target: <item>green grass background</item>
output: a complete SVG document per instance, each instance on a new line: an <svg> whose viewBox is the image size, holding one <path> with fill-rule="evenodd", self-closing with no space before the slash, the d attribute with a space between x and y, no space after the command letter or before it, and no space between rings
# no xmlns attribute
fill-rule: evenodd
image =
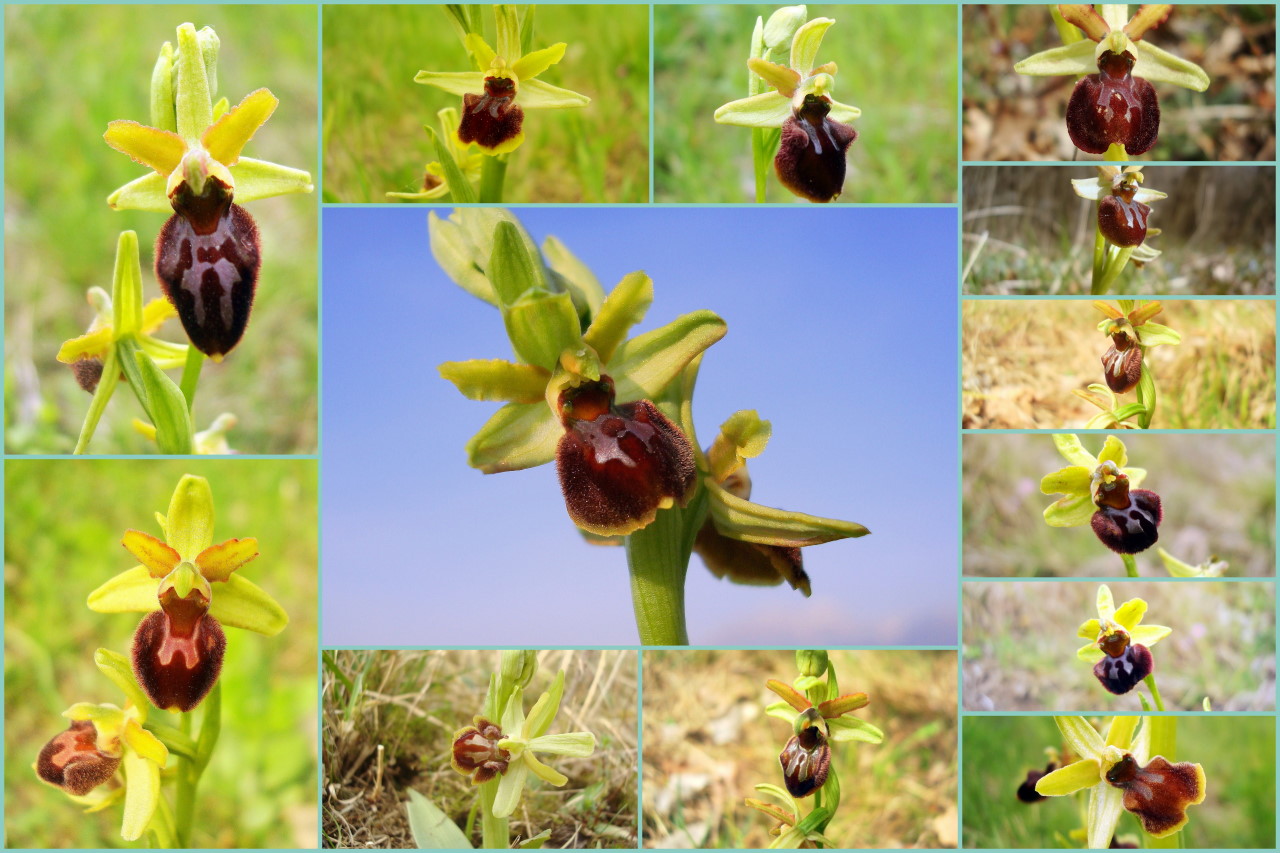
<svg viewBox="0 0 1280 853"><path fill-rule="evenodd" d="M420 190L425 164L437 158L422 125L439 132L438 109L461 106L461 98L413 81L418 70L465 71L474 70L447 14L442 7L427 5L331 5L324 8L325 175L324 200L331 202L386 202L385 192ZM648 200L648 8L644 6L537 5L535 16L533 50L563 41L569 44L564 59L537 79L591 96L591 104L581 109L525 111L525 141L510 157L504 199L513 202L644 202ZM494 45L492 11L484 7L485 40Z"/></svg>
<svg viewBox="0 0 1280 853"><path fill-rule="evenodd" d="M957 182L957 23L955 6L808 6L809 18L827 16L837 21L826 33L817 61L837 63L835 98L862 109L862 116L852 124L860 135L849 150L845 190L838 201L900 203L954 201ZM777 7L760 5L659 5L655 7L655 196L657 201L745 203L754 200L750 129L714 123L712 115L721 104L746 96L751 35L757 15L767 19ZM796 198L779 184L770 168L768 202L791 202Z"/></svg>
<svg viewBox="0 0 1280 853"><path fill-rule="evenodd" d="M1083 803L1076 797L1054 798L1025 805L1014 796L1028 770L1045 768L1045 747L1062 748L1062 738L1051 717L986 717L964 717L963 789L965 846L986 848L1081 847L1064 842L1069 831L1083 827ZM1206 775L1206 802L1189 808L1190 822L1181 834L1186 848L1274 848L1275 831L1274 717L1180 717L1177 726L1178 752L1174 760L1200 762ZM1132 842L1143 834L1137 819L1125 813L1118 826L1118 834Z"/></svg>
<svg viewBox="0 0 1280 853"><path fill-rule="evenodd" d="M215 540L256 535L262 555L239 571L275 597L290 616L290 625L274 638L230 628L222 676L223 710L221 738L198 791L194 847L311 847L316 839L317 505L316 463L304 460L96 460L68 461L25 460L5 463L5 842L8 847L121 847L119 806L87 816L60 791L42 784L30 768L44 742L67 726L60 712L78 701L122 703L124 698L93 664L93 651L101 646L126 654L141 614L99 614L86 609L85 598L97 586L136 563L118 543L128 527L159 535L153 513L166 511L172 491L184 473L208 477L217 513ZM171 716L152 710L155 720Z"/></svg>
<svg viewBox="0 0 1280 853"><path fill-rule="evenodd" d="M5 9L5 421L6 451L16 453L71 452L90 400L55 356L61 342L84 332L93 316L84 296L91 285L110 290L117 237L125 229L138 231L146 300L161 295L152 272L154 238L167 217L159 213L110 210L104 199L117 187L144 174L145 169L103 143L102 134L111 119L149 120L149 77L160 47L183 21L214 27L221 40L218 92L234 104L255 88L270 87L282 103L246 148L247 155L316 172L316 12L309 6L25 6ZM249 204L261 232L263 262L253 314L243 341L221 365L205 365L195 406L195 428L204 430L220 412L235 412L240 422L229 438L235 450L262 453L314 452L317 432L317 200L315 194L284 196ZM97 453L149 453L156 448L129 424L143 410L123 384L110 404L89 451ZM161 338L185 341L179 321L166 322Z"/></svg>

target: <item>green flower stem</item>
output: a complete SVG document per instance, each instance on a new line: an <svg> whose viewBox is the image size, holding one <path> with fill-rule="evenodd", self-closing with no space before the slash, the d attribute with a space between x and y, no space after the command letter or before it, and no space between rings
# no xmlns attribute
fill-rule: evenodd
<svg viewBox="0 0 1280 853"><path fill-rule="evenodd" d="M175 849L179 847L176 841L173 824L173 816L171 808L167 800L162 795L159 799L156 811L149 826L150 831L154 834L156 841L156 847L162 849Z"/></svg>
<svg viewBox="0 0 1280 853"><path fill-rule="evenodd" d="M1160 694L1153 675L1148 675L1144 680L1149 690L1156 709L1162 712L1166 710Z"/></svg>
<svg viewBox="0 0 1280 853"><path fill-rule="evenodd" d="M507 167L508 155L484 156L479 189L479 202L484 203L502 202L503 188Z"/></svg>
<svg viewBox="0 0 1280 853"><path fill-rule="evenodd" d="M685 529L682 522L687 510L674 508L658 511L655 520L646 527L626 537L626 548L631 579L634 612L642 645L688 645L688 638L685 621L684 594L686 572L689 559L689 549L685 547Z"/></svg>
<svg viewBox="0 0 1280 853"><path fill-rule="evenodd" d="M1121 557L1124 563L1127 575L1130 577L1140 577L1137 567L1136 560L1131 554L1121 554Z"/></svg>
<svg viewBox="0 0 1280 853"><path fill-rule="evenodd" d="M755 203L764 203L766 199L767 177L767 159L764 155L765 145L765 130L761 128L752 128L753 171L755 180Z"/></svg>
<svg viewBox="0 0 1280 853"><path fill-rule="evenodd" d="M202 367L206 356L194 346L189 346L180 385L181 390L188 406L188 410L192 412L194 405L194 399L199 380Z"/></svg>
<svg viewBox="0 0 1280 853"><path fill-rule="evenodd" d="M1106 259L1099 275L1094 281L1093 290L1094 295L1104 294L1109 291L1116 280L1126 267L1135 247L1116 248L1108 247L1106 251Z"/></svg>
<svg viewBox="0 0 1280 853"><path fill-rule="evenodd" d="M220 684L216 683L202 704L203 716L200 731L195 741L195 758L179 758L177 768L177 785L174 821L177 846L186 848L190 847L196 793L201 776L207 765L219 737L221 719ZM180 727L183 734L190 738L192 723L192 712L180 714Z"/></svg>
<svg viewBox="0 0 1280 853"><path fill-rule="evenodd" d="M482 847L486 849L505 849L510 847L510 837L508 819L493 817L492 812L494 802L496 797L499 780L493 779L482 784L480 789L481 807Z"/></svg>
<svg viewBox="0 0 1280 853"><path fill-rule="evenodd" d="M1100 229L1095 226L1095 242L1093 254L1093 260L1091 284L1091 295L1100 295L1106 291L1101 286L1102 273L1106 263L1107 253L1107 245L1106 240Z"/></svg>
<svg viewBox="0 0 1280 853"><path fill-rule="evenodd" d="M79 455L85 453L103 413L119 381L119 360L115 346L109 349L104 361L103 372L94 393L73 453Z"/></svg>

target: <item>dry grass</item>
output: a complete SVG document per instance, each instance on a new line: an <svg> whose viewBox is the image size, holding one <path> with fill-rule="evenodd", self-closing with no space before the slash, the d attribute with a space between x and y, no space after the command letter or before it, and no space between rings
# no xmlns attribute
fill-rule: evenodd
<svg viewBox="0 0 1280 853"><path fill-rule="evenodd" d="M1143 485L1161 496L1164 515L1158 544L1183 561L1196 565L1215 555L1229 562L1228 576L1271 577L1275 570L1275 450L1271 434L1132 434L1123 435L1131 464L1149 470ZM1066 465L1048 435L966 434L963 447L964 573L969 576L1109 577L1125 573L1119 558L1098 541L1089 527L1052 528L1043 521L1042 511L1055 499L1040 492L1041 477ZM1143 576L1167 577L1155 548L1135 556ZM1082 436L1085 446L1094 453L1102 449L1102 435Z"/></svg>
<svg viewBox="0 0 1280 853"><path fill-rule="evenodd" d="M479 846L479 820L471 811L477 795L467 779L450 768L449 752L454 732L468 724L480 708L498 653L493 651L326 651L323 687L324 753L323 839L325 847L364 848L415 848L403 810L408 788L415 788L465 829L475 820L473 840ZM571 780L563 789L532 783L510 822L513 839L530 837L551 827L547 848L634 847L636 842L636 660L634 651L540 651L538 674L526 692L526 710L559 669L567 672L564 699L551 732L589 730L597 736L597 749L589 759L553 758L553 765Z"/></svg>
<svg viewBox="0 0 1280 853"><path fill-rule="evenodd" d="M1110 341L1096 330L1103 316L1087 299L1077 300L966 301L962 309L962 340L963 426L967 428L1080 428L1099 411L1071 392L1103 380L1100 360ZM1159 394L1153 428L1273 428L1275 424L1275 307L1272 301L1198 301L1164 300L1164 311L1155 320L1182 333L1182 342L1175 346L1159 346L1148 350L1144 364L1152 367ZM1121 396L1121 404L1135 400L1132 392Z"/></svg>
<svg viewBox="0 0 1280 853"><path fill-rule="evenodd" d="M645 844L657 848L760 848L769 845L769 820L743 804L757 783L782 784L777 755L791 733L786 722L765 716L763 708L777 698L764 687L768 677L791 681L796 675L793 653L776 651L654 651L645 653L644 726L645 760ZM843 794L840 810L826 832L841 847L944 847L956 844L956 678L954 653L919 651L832 651L842 692L866 691L872 704L856 714L882 728L886 734L883 744L839 743L833 750L832 772L841 774Z"/></svg>
<svg viewBox="0 0 1280 853"><path fill-rule="evenodd" d="M1075 635L1080 624L1095 615L1095 583L965 583L963 593L965 648L963 668L965 709L981 711L1072 711L1115 713L1141 710L1138 688L1120 697L1105 691L1091 673L1091 666L1076 659L1076 650L1086 642ZM1173 632L1152 649L1159 689L1168 711L1198 711L1207 696L1214 711L1271 711L1275 706L1275 607L1273 586L1265 583L1108 583L1117 604L1138 596L1150 604L1144 623L1173 627Z"/></svg>

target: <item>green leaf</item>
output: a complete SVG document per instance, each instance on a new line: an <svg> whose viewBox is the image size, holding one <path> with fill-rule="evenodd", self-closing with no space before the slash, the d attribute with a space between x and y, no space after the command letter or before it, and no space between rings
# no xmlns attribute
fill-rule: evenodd
<svg viewBox="0 0 1280 853"><path fill-rule="evenodd" d="M547 829L523 842L518 844L518 849L541 849L545 843L550 838L551 830Z"/></svg>
<svg viewBox="0 0 1280 853"><path fill-rule="evenodd" d="M591 324L582 337L585 342L596 350L602 363L608 364L632 327L642 321L653 300L653 282L644 272L633 272L624 277L599 307Z"/></svg>
<svg viewBox="0 0 1280 853"><path fill-rule="evenodd" d="M520 364L494 359L444 363L437 367L442 377L453 383L463 395L472 400L534 403L542 400L550 373L542 368L527 364Z"/></svg>
<svg viewBox="0 0 1280 853"><path fill-rule="evenodd" d="M474 188L461 171L453 157L450 148L429 125L423 125L434 148L437 158L441 165L444 178L452 199L459 203L473 203L477 200Z"/></svg>
<svg viewBox="0 0 1280 853"><path fill-rule="evenodd" d="M614 379L618 400L625 402L641 399L655 399L670 382L676 378L693 359L723 337L727 331L727 324L713 312L703 310L684 315L666 325L631 339L621 345L608 366L611 375Z"/></svg>
<svg viewBox="0 0 1280 853"><path fill-rule="evenodd" d="M714 482L706 481L710 496L710 510L717 528L722 534L744 541L783 547L802 547L847 538L860 537L871 533L865 526L856 523L819 517L767 507L736 497Z"/></svg>
<svg viewBox="0 0 1280 853"><path fill-rule="evenodd" d="M555 419L545 402L528 404L510 403L498 410L468 442L466 448L470 465L486 473L519 470L545 464L554 458L558 441L563 434L563 428Z"/></svg>
<svg viewBox="0 0 1280 853"><path fill-rule="evenodd" d="M580 349L582 342L581 326L571 296L567 292L551 293L534 291L525 295L514 304L504 308L503 317L508 336L517 355L524 361L550 371L556 367L563 351Z"/></svg>
<svg viewBox="0 0 1280 853"><path fill-rule="evenodd" d="M405 806L411 830L417 849L472 849L471 843L455 823L436 806L412 788L408 790L409 798Z"/></svg>
<svg viewBox="0 0 1280 853"><path fill-rule="evenodd" d="M193 429L187 402L178 385L165 374L145 352L137 349L134 354L148 402L147 409L156 430L157 444L163 453L177 455L190 455L194 451Z"/></svg>

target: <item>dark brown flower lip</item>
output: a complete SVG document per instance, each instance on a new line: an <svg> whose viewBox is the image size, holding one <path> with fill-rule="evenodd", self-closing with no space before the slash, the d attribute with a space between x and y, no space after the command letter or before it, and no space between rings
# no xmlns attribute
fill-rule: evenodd
<svg viewBox="0 0 1280 853"><path fill-rule="evenodd" d="M52 738L41 750L36 760L35 769L40 779L73 795L83 796L113 777L121 762L121 757L98 749L96 727L89 720L72 721L69 728Z"/></svg>
<svg viewBox="0 0 1280 853"><path fill-rule="evenodd" d="M455 734L451 750L450 763L454 770L472 777L472 784L480 784L506 772L509 765L510 753L498 745L504 736L499 726L481 717L476 717L474 725L465 727Z"/></svg>
<svg viewBox="0 0 1280 853"><path fill-rule="evenodd" d="M1203 802L1206 792L1206 781L1200 765L1187 762L1171 763L1161 756L1154 756L1144 767L1131 754L1127 754L1105 774L1111 786L1124 790L1122 806L1140 819L1145 832L1157 838L1167 837L1182 828L1188 822L1187 807Z"/></svg>

